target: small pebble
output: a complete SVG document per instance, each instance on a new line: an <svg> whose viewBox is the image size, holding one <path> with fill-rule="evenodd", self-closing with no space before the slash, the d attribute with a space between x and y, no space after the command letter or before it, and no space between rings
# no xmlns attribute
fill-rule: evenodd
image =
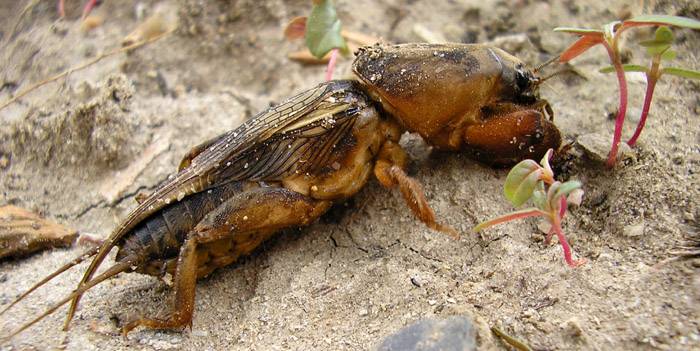
<svg viewBox="0 0 700 351"><path fill-rule="evenodd" d="M642 236L644 234L645 224L642 222L636 224L625 226L623 229L623 235L630 238Z"/></svg>
<svg viewBox="0 0 700 351"><path fill-rule="evenodd" d="M415 286L417 287L421 287L423 285L423 281L419 276L415 275L410 278L411 283Z"/></svg>
<svg viewBox="0 0 700 351"><path fill-rule="evenodd" d="M208 331L204 330L196 330L192 331L192 336L199 337L207 337L208 335Z"/></svg>

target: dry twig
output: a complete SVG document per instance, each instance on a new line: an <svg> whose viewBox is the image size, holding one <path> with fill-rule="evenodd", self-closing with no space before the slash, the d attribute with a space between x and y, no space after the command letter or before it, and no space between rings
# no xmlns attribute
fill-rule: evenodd
<svg viewBox="0 0 700 351"><path fill-rule="evenodd" d="M135 43L131 45L115 49L99 55L77 66L71 68L56 75L34 84L28 88L22 91L1 105L0 106L0 110L1 110L20 99L26 95L42 86L62 78L72 73L86 68L100 61L105 58L121 53L129 51L156 41L172 33L177 28L172 28L166 32L148 39Z"/></svg>

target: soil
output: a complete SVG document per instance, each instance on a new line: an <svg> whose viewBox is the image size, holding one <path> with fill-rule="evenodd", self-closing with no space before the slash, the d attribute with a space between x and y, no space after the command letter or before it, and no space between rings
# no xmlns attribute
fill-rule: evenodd
<svg viewBox="0 0 700 351"><path fill-rule="evenodd" d="M536 220L515 221L474 235L470 230L478 222L512 210L501 194L507 170L490 168L458 154L435 154L416 135L405 135L402 142L412 157L409 172L422 183L432 206L443 221L462 232L459 241L427 229L411 215L398 192L384 190L374 179L353 199L338 205L311 227L283 231L254 254L199 281L192 330L178 331L136 330L126 340L118 335L119 326L138 315L162 315L168 310L171 296L167 282L137 274L122 274L93 288L85 297L68 333L61 331L64 308L1 346L2 350L62 348L73 350L169 349L236 350L363 350L376 348L386 336L419 319L466 315L476 326L480 350L498 350L506 348L488 329L495 325L538 350L700 350L700 262L696 259L657 265L699 230L700 164L699 83L665 76L657 88L651 115L639 143L614 170L607 170L594 155L575 145L560 178L582 180L586 192L581 208L573 209L563 224L576 256L588 262L577 269L565 266L559 244L545 245ZM135 194L151 191L175 170L181 156L196 144L235 127L259 111L323 80L325 67L290 63L285 54L301 49L302 42L285 42L281 33L288 19L309 13L309 1L124 1L106 1L93 12L104 22L87 33L80 28L81 1L66 1L67 18L58 20L54 1L0 2L1 41L0 101L43 79L120 45L122 39L149 15L159 11L178 21L176 33L129 53L116 55L35 91L0 111L1 203L23 207L86 234L105 237L136 205ZM376 36L388 42L415 42L433 38L458 42L497 42L534 66L564 49L574 38L550 30L557 26L594 26L640 12L638 1L488 1L466 0L443 2L400 0L384 1L338 1L338 11L346 29ZM542 92L556 111L556 122L568 140L611 138L618 93L614 77L596 72L606 61L606 54L598 47L575 61L576 74L564 74L548 81ZM0 263L0 308L47 274L87 249L77 245ZM69 293L78 282L85 263L49 283L0 318L3 336ZM698 31L677 30L677 65L698 70ZM652 1L653 12L700 18L700 8L695 1ZM639 114L645 79L630 75L630 120L624 134L629 136ZM635 62L646 62L642 52L629 45L625 55ZM349 76L351 59L342 59L335 76ZM652 32L643 30L630 34L628 43ZM27 3L36 3L23 17L18 16Z"/></svg>

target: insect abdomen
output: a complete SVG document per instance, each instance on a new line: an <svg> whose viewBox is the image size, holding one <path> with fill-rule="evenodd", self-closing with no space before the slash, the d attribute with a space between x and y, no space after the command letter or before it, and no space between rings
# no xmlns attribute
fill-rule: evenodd
<svg viewBox="0 0 700 351"><path fill-rule="evenodd" d="M204 216L232 196L242 191L244 186L243 182L234 182L188 196L163 208L146 219L136 226L120 245L120 249L117 255L117 261L133 253L137 253L143 256L145 261L168 259L177 256L181 246L187 235Z"/></svg>

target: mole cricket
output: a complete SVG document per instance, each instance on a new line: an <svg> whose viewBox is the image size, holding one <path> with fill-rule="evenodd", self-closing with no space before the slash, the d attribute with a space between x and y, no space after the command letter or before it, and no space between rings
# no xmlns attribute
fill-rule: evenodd
<svg viewBox="0 0 700 351"><path fill-rule="evenodd" d="M418 133L434 149L465 153L486 164L507 165L528 158L540 159L549 148L557 150L561 147L561 134L552 122L553 114L548 102L539 97L538 88L543 79L517 58L496 47L474 44L419 44L377 45L359 49L352 67L358 79L328 81L301 93L257 115L237 128L196 146L185 155L176 174L147 196L137 197L139 204L102 243L43 279L2 310L2 315L33 291L68 269L90 258L91 262L75 290L41 314L6 336L6 341L70 302L64 329L68 327L83 294L93 286L122 272L135 272L158 276L172 273L175 304L165 318L140 318L122 325L123 335L140 326L152 329L178 329L192 324L196 280L250 253L279 229L310 225L335 203L352 196L362 188L373 174L383 187L399 189L411 211L428 227L458 237L454 229L438 222L418 182L404 172L409 158L398 142L404 132ZM118 247L115 263L100 275L94 275L113 247Z"/></svg>

